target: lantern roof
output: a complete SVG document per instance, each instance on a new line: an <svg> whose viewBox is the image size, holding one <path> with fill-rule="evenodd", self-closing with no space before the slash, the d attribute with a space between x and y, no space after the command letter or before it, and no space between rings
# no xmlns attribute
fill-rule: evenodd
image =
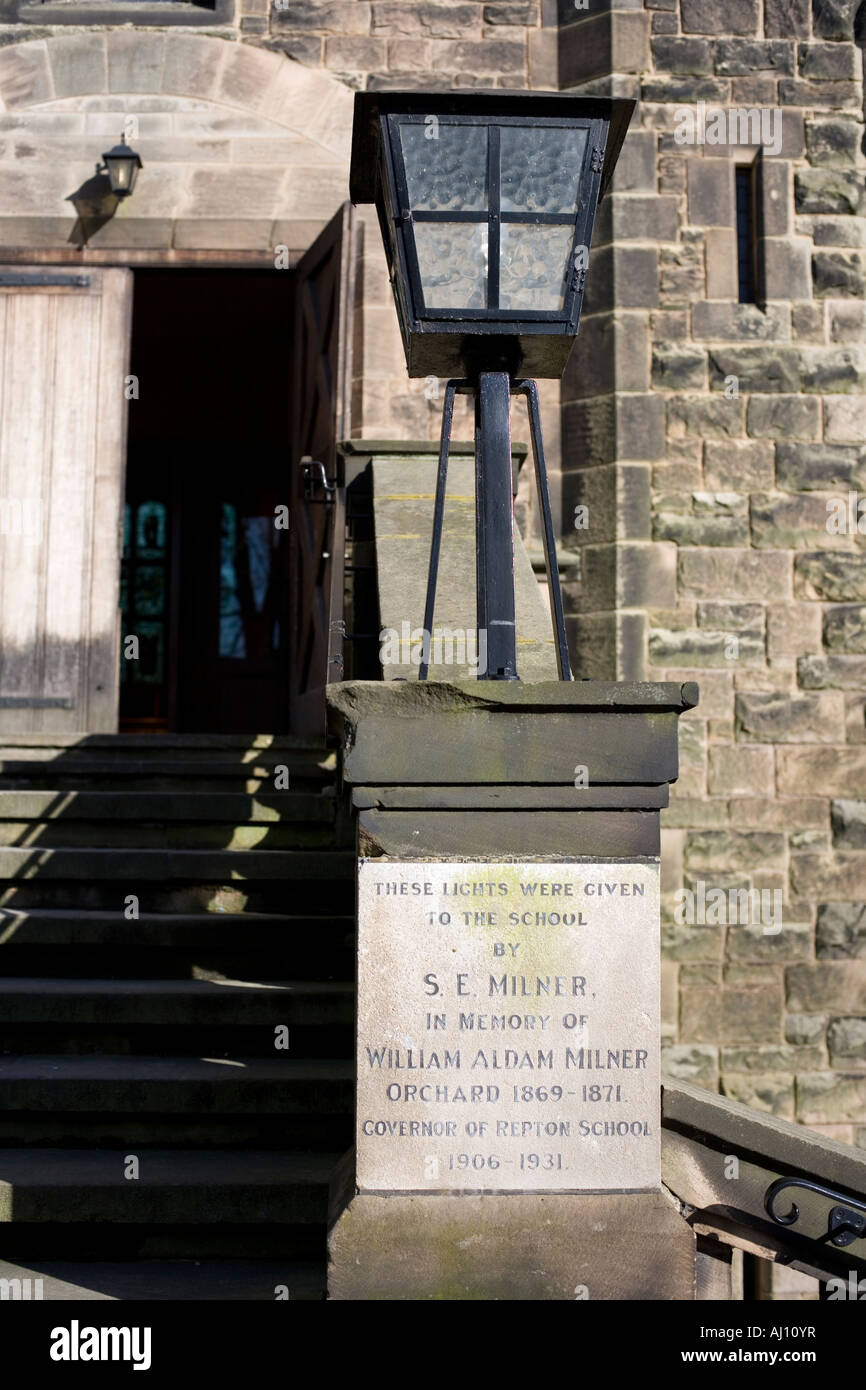
<svg viewBox="0 0 866 1390"><path fill-rule="evenodd" d="M491 123L504 117L523 118L528 123L536 119L600 119L610 123L599 197L603 197L610 183L636 103L632 100L574 96L570 93L472 89L440 92L394 90L356 93L350 183L350 196L354 204L374 203L376 196L379 145L381 141L381 115L396 114L489 118Z"/></svg>

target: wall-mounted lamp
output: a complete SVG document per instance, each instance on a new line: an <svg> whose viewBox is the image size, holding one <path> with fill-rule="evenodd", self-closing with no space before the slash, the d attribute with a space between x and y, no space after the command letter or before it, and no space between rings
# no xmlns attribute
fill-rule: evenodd
<svg viewBox="0 0 866 1390"><path fill-rule="evenodd" d="M104 168L102 172L108 173L112 193L121 199L130 196L134 190L139 170L143 165L140 157L126 142L122 133L121 142L103 154Z"/></svg>

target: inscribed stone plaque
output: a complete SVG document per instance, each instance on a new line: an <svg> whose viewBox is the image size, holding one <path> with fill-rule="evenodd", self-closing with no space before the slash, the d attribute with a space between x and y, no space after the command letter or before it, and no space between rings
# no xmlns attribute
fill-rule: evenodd
<svg viewBox="0 0 866 1390"><path fill-rule="evenodd" d="M631 1191L655 1188L660 1184L659 957L658 863L518 863L410 862L379 859L359 863L359 947L357 1181L360 1191Z"/></svg>

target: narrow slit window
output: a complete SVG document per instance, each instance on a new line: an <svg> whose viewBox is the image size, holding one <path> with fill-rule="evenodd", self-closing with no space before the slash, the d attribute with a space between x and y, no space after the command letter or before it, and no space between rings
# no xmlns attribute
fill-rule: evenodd
<svg viewBox="0 0 866 1390"><path fill-rule="evenodd" d="M736 167L736 214L739 297L739 303L757 303L757 243L756 198L754 166L747 165Z"/></svg>

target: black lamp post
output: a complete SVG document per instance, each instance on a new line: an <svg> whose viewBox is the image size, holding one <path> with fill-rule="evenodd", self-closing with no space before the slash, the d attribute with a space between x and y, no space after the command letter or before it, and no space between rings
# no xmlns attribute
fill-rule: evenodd
<svg viewBox="0 0 866 1390"><path fill-rule="evenodd" d="M113 194L120 198L128 197L133 193L139 170L143 166L141 158L126 142L122 135L120 142L102 156Z"/></svg>
<svg viewBox="0 0 866 1390"><path fill-rule="evenodd" d="M425 623L428 646L432 627L454 395L472 392L476 403L477 623L487 636L487 667L479 679L517 680L513 563L513 501L509 396L516 391L527 395L561 679L571 678L534 378L561 377L577 334L596 208L611 178L635 102L503 91L488 93L373 92L356 94L351 175L352 202L377 204L410 377L447 376Z"/></svg>

